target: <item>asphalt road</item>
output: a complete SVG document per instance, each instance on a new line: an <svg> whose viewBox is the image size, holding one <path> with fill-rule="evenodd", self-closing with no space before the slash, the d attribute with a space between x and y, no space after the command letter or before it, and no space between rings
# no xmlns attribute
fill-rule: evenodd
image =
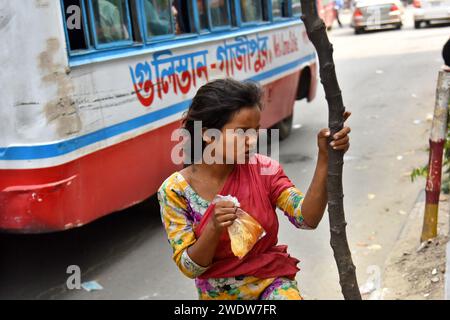
<svg viewBox="0 0 450 320"><path fill-rule="evenodd" d="M426 163L428 132L431 123L427 118L432 114L437 73L442 64L440 51L450 32L450 25L415 30L408 12L403 30L372 32L356 36L348 24L329 33L335 49L336 68L346 107L353 113L348 122L352 129L350 149L345 158L344 177L345 208L348 224L348 236L360 284L367 280L366 267L373 265L382 267L391 247L394 243L420 190L424 187L424 179L411 184L409 174L412 168ZM171 259L171 250L162 227L156 202L152 199L146 203L110 216L78 229L47 235L0 235L0 299L197 299L193 281L182 276ZM281 227L278 242L288 244L290 253L301 260L297 279L302 293L306 299L341 299L337 271L329 243L328 219L326 217L315 231L296 230L280 212ZM327 124L327 110L322 87L318 87L318 95L312 103L300 102L296 105L293 134L280 145L280 159L287 173L300 189L306 192L314 170L317 149L316 133ZM79 265L82 272L82 281L96 280L104 287L101 291L68 290L66 286L68 265ZM348 17L342 15L343 22L348 22Z"/></svg>

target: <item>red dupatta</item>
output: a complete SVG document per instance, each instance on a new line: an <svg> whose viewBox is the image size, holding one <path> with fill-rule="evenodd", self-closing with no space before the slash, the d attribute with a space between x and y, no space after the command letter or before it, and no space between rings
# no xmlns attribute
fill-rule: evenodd
<svg viewBox="0 0 450 320"><path fill-rule="evenodd" d="M218 244L212 264L199 278L202 279L241 276L254 276L258 278L267 278L283 276L294 278L299 269L296 265L300 261L287 254L287 245L277 245L279 224L275 210L276 206L276 200L283 190L294 185L285 174L279 163L268 157L257 154L250 164L237 164L227 179L219 194L235 196L240 203L240 207L258 221L266 232L265 236L258 240L250 252L240 260L232 253L228 231L224 231ZM198 239L214 211L214 204L210 204L199 223L195 228L195 233ZM264 174L269 170L272 174Z"/></svg>

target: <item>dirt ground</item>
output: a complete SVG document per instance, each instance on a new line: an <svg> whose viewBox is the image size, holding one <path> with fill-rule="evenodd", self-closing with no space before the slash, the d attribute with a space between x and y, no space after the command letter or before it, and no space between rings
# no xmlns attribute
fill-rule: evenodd
<svg viewBox="0 0 450 320"><path fill-rule="evenodd" d="M400 236L387 261L383 275L381 294L381 298L387 300L397 299L404 300L435 300L444 299L445 272L446 258L445 254L446 250L446 245L449 239L449 196L442 195L439 204L438 233L438 237L432 241L426 243L420 244L420 236L422 228L424 209L425 202L421 201L416 203Z"/></svg>

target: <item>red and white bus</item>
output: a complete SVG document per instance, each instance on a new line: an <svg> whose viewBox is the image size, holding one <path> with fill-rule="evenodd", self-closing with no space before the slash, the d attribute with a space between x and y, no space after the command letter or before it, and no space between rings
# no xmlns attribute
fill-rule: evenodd
<svg viewBox="0 0 450 320"><path fill-rule="evenodd" d="M0 230L27 233L51 232L81 226L98 218L140 202L152 195L166 177L179 168L170 159L171 149L177 142L171 141L171 132L180 126L180 121L197 89L211 79L226 77L258 81L265 89L262 127L280 126L282 136L289 134L295 101L304 98L309 101L315 97L317 78L316 55L300 19L299 0L266 1L259 0L22 0L2 2L0 6L0 49L2 104L0 114Z"/></svg>

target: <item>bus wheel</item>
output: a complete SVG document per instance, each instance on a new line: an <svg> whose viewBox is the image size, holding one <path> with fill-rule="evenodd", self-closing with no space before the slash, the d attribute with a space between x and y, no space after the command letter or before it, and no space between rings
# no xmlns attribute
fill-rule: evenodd
<svg viewBox="0 0 450 320"><path fill-rule="evenodd" d="M364 28L362 28L358 27L360 28L356 28L355 27L354 32L356 35L363 34L364 32Z"/></svg>
<svg viewBox="0 0 450 320"><path fill-rule="evenodd" d="M420 29L422 21L415 21L414 24L415 29Z"/></svg>
<svg viewBox="0 0 450 320"><path fill-rule="evenodd" d="M279 135L280 141L286 139L290 134L292 130L293 116L293 114L282 120L274 126L274 129L278 129L279 131Z"/></svg>

